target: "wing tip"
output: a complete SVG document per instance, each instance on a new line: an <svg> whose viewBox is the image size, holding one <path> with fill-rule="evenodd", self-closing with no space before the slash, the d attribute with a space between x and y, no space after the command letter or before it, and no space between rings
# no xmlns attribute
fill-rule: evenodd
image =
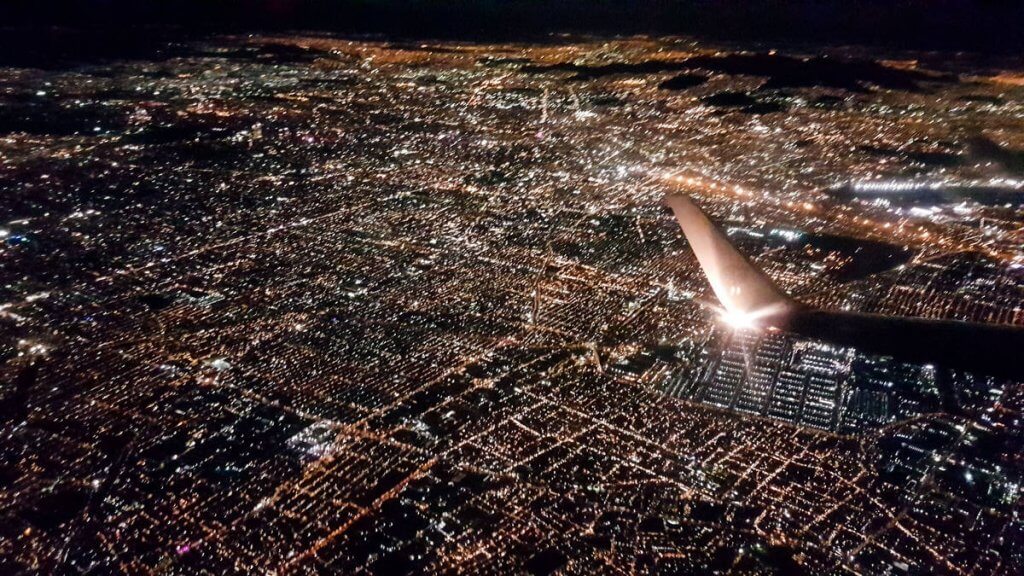
<svg viewBox="0 0 1024 576"><path fill-rule="evenodd" d="M677 192L667 192L662 199L662 205L673 210L678 206L696 206L692 199L688 194Z"/></svg>

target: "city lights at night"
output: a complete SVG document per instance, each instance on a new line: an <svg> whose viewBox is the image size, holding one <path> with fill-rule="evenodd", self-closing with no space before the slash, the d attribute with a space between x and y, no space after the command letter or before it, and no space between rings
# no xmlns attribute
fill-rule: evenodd
<svg viewBox="0 0 1024 576"><path fill-rule="evenodd" d="M263 19L199 27L201 5L160 26L132 21L167 8L122 12L87 33L26 8L0 53L0 574L465 574L469 575L718 574L1010 575L1024 572L1024 86L1021 54L981 35L944 47L921 34L899 41L865 25L833 40L784 28L797 9L725 7L755 22L779 11L759 35L746 24L729 29L660 28L655 8L619 25L613 1L573 28L569 9L465 3L472 36L450 23L449 8L338 1L335 16L318 25L325 2L251 2ZM55 44L22 52L16 45L43 34ZM679 2L687 19L717 3ZM813 19L834 14L815 4Z"/></svg>

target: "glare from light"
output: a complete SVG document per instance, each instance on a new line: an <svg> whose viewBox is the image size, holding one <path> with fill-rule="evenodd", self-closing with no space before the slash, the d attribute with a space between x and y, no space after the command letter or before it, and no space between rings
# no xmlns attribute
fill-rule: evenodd
<svg viewBox="0 0 1024 576"><path fill-rule="evenodd" d="M730 310L716 305L711 307L724 324L735 330L753 330L762 329L775 330L773 323L773 318L779 314L785 312L785 308L778 306L769 306L752 311L734 310Z"/></svg>
<svg viewBox="0 0 1024 576"><path fill-rule="evenodd" d="M720 314L721 319L728 325L735 329L752 329L757 327L755 321L756 317L751 314L746 314L735 312L725 311L723 310Z"/></svg>

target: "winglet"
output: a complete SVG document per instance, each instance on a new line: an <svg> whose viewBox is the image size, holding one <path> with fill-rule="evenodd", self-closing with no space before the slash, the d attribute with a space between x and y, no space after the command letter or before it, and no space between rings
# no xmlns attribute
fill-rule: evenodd
<svg viewBox="0 0 1024 576"><path fill-rule="evenodd" d="M673 211L711 286L729 318L739 324L756 324L758 319L781 316L796 309L798 305L732 245L727 236L709 220L687 195L676 194L667 196L665 202Z"/></svg>

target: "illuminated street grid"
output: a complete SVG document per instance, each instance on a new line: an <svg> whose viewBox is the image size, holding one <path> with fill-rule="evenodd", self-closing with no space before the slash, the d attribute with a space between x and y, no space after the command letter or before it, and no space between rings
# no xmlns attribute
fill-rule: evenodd
<svg viewBox="0 0 1024 576"><path fill-rule="evenodd" d="M841 69L839 78L864 77L861 84L837 86L828 70L809 80L791 71L749 76L749 66L792 68L799 52L749 53L683 40L557 38L540 45L411 44L301 37L248 37L169 47L163 55L64 70L0 69L0 194L4 210L0 305L3 386L0 446L0 571L45 573L546 574L725 573L1008 574L1024 572L1024 528L1019 517L1023 392L1019 384L963 376L965 413L954 417L938 412L927 368L900 365L777 335L728 333L704 304L713 298L680 233L658 202L667 191L690 192L784 288L812 303L862 310L1024 324L1024 236L1021 210L1004 203L902 204L915 185L1017 190L1024 128L1024 80L1002 64L915 53ZM842 186L891 190L894 200L839 198ZM868 240L884 266L851 274ZM848 49L819 66L864 56ZM843 249L809 237L852 241Z"/></svg>

